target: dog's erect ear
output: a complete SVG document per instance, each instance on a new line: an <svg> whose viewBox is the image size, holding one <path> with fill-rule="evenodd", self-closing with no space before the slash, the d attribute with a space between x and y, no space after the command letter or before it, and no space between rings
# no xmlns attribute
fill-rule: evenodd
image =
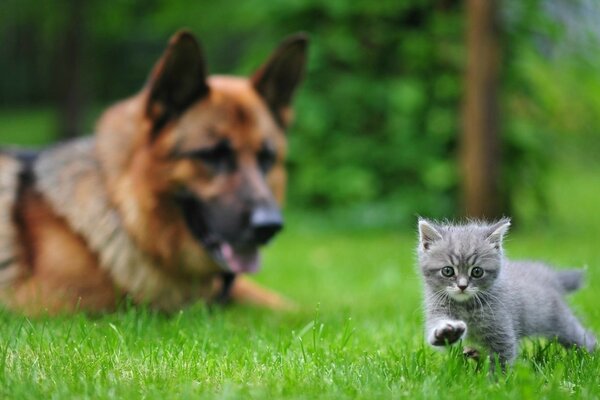
<svg viewBox="0 0 600 400"><path fill-rule="evenodd" d="M302 33L298 33L289 37L283 41L263 66L252 76L251 81L255 88L262 96L278 122L284 129L291 122L290 107L291 101L296 88L301 81L304 75L307 58L308 38L306 34Z"/></svg>
<svg viewBox="0 0 600 400"><path fill-rule="evenodd" d="M418 222L419 233L420 245L425 251L429 249L432 243L442 239L442 234L435 228L434 224L422 218L420 218Z"/></svg>
<svg viewBox="0 0 600 400"><path fill-rule="evenodd" d="M165 52L152 71L149 81L149 95L147 105L147 116L154 121L154 132L158 131L168 120L177 116L193 103L208 94L209 88L206 82L206 70L204 58L200 47L193 34L187 31L180 31L173 35Z"/></svg>

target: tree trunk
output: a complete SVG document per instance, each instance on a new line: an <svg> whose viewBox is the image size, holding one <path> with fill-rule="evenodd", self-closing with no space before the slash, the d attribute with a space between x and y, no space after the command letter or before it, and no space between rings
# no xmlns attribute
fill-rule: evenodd
<svg viewBox="0 0 600 400"><path fill-rule="evenodd" d="M61 39L57 60L57 72L56 91L58 103L58 120L59 138L72 138L82 134L85 109L85 97L83 69L84 59L83 51L85 40L85 1L79 0L65 0L65 9L68 13Z"/></svg>
<svg viewBox="0 0 600 400"><path fill-rule="evenodd" d="M500 147L498 121L498 90L500 59L500 34L497 17L498 0L467 0L467 50L468 54L466 80L466 95L463 112L463 131L461 147L463 182L463 198L466 215L470 217L490 218L499 216L502 210L500 187Z"/></svg>

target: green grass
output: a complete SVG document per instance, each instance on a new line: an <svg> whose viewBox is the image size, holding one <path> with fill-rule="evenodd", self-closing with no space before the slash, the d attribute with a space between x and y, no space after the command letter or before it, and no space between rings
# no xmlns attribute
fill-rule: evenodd
<svg viewBox="0 0 600 400"><path fill-rule="evenodd" d="M34 320L3 314L0 324L0 389L6 398L67 398L72 397L105 398L183 398L195 395L224 398L349 398L408 397L412 398L455 397L485 398L530 397L562 398L569 393L599 396L600 357L563 351L558 345L528 345L514 370L494 382L455 352L439 353L423 345L420 303L420 284L414 271L412 257L413 235L384 232L357 234L332 233L296 234L290 232L281 237L268 253L261 281L295 299L303 309L295 313L279 313L244 307L210 310L200 306L192 307L170 317L136 307L98 318L81 316ZM541 256L552 261L574 263L580 259L595 261L600 253L593 243L575 247L579 243L517 233L508 246L513 255ZM590 286L572 298L575 307L593 329L600 332L597 290L600 274L591 269Z"/></svg>
<svg viewBox="0 0 600 400"><path fill-rule="evenodd" d="M256 280L289 296L301 306L298 312L281 313L241 306L210 310L200 304L169 316L129 306L120 312L95 318L83 315L35 320L0 312L0 398L159 398L334 398L407 398L414 399L449 398L492 399L501 398L560 399L573 395L584 398L600 398L600 353L567 352L554 343L526 341L514 369L491 380L484 367L478 370L473 362L467 362L457 351L437 352L424 345L421 306L421 284L414 266L415 235L411 228L378 230L370 227L337 228L338 224L291 213L287 229L266 252L264 268ZM518 227L506 244L510 257L540 258L562 266L589 265L588 285L569 300L586 324L600 334L600 216L596 211L600 193L599 166L575 167L556 168L550 192L550 223ZM0 123L2 136L6 125Z"/></svg>

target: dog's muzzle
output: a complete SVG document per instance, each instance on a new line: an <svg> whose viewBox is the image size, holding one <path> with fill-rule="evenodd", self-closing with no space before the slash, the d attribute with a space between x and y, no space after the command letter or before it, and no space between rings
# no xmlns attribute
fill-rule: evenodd
<svg viewBox="0 0 600 400"><path fill-rule="evenodd" d="M223 235L210 229L203 205L196 197L188 193L184 193L177 197L187 225L191 232L202 244L219 266L227 273L249 273L256 272L260 267L259 247L268 243L283 227L283 219L278 207L269 205L258 205L244 217L245 224L239 227L240 236L237 240L233 237L228 239Z"/></svg>

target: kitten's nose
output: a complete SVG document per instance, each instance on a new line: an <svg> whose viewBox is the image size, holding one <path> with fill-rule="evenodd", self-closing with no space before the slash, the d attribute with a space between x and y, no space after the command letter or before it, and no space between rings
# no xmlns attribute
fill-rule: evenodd
<svg viewBox="0 0 600 400"><path fill-rule="evenodd" d="M466 284L459 284L457 285L460 290L463 291L467 288L468 285Z"/></svg>

